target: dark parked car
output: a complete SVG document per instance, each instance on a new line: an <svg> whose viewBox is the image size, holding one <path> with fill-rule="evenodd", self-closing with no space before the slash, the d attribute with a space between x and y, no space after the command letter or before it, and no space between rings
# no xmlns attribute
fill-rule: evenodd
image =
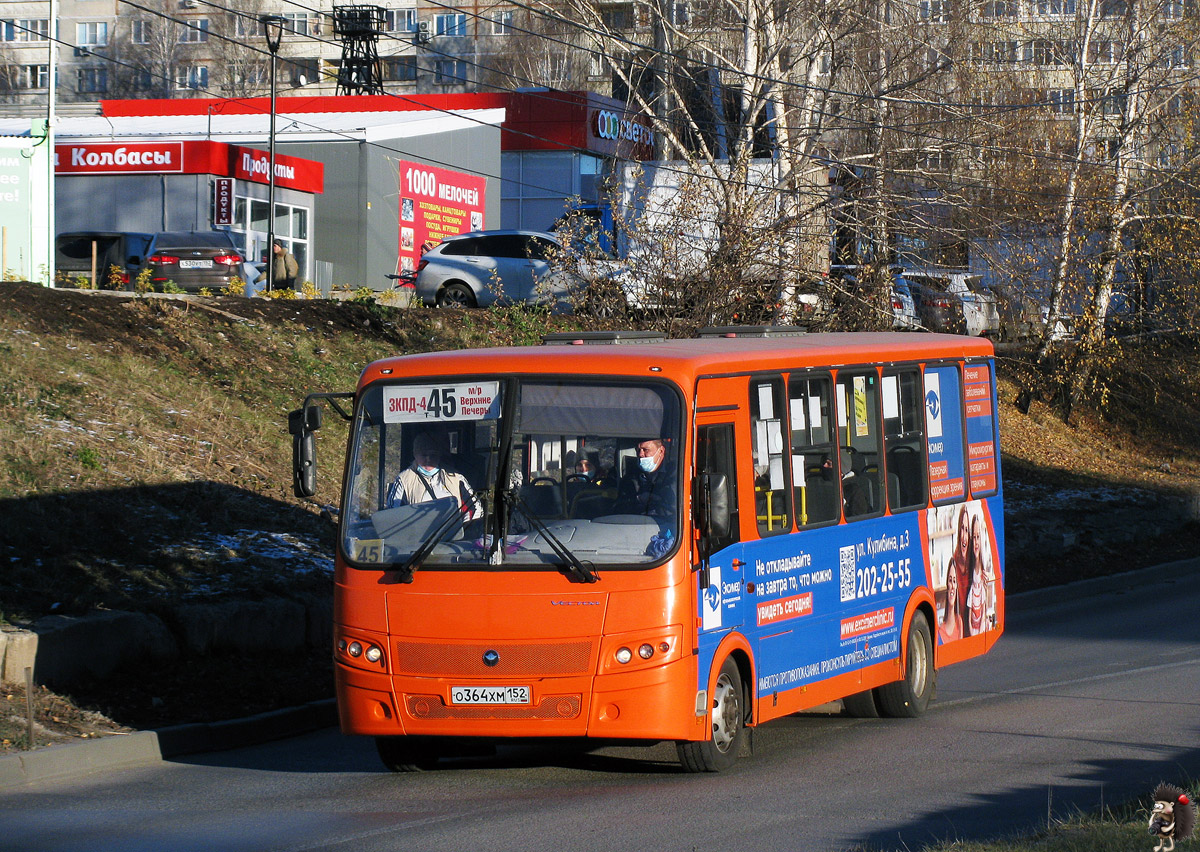
<svg viewBox="0 0 1200 852"><path fill-rule="evenodd" d="M244 277L243 256L229 232L224 231L148 232L76 232L60 234L56 239L56 271L67 275L91 277L94 256L97 279L101 288L131 289L140 272L149 269L151 285L160 291L168 281L185 291L194 292L206 288L215 292L226 288L233 277Z"/></svg>
<svg viewBox="0 0 1200 852"><path fill-rule="evenodd" d="M243 275L243 255L228 231L191 231L187 232L163 232L156 234L141 267L150 270L150 281L158 290L168 282L188 292L195 292L206 288L214 292L226 288L232 279Z"/></svg>

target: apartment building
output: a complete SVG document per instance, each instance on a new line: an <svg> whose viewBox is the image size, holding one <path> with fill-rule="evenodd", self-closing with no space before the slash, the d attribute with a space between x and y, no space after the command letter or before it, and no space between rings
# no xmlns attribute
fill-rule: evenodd
<svg viewBox="0 0 1200 852"><path fill-rule="evenodd" d="M264 0L233 3L228 0L59 0L57 22L50 24L49 3L0 0L0 92L11 104L46 104L52 64L57 67L56 95L60 104L132 97L246 97L263 94L269 87L270 54L261 15L277 15L282 19L276 83L281 91L304 87L314 94L359 93L364 80L353 69L369 64L374 93L452 92L492 88L500 79L492 69L506 65L502 57L512 41L514 8L483 1L455 6L423 0L407 0L363 7L318 0L302 5ZM367 11L373 35L340 26L335 9ZM350 57L350 72L341 73L346 56ZM522 86L519 77L503 88Z"/></svg>

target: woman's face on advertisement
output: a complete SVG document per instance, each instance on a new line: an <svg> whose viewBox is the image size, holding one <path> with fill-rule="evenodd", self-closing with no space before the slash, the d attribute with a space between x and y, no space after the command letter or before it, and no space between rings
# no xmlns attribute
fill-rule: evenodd
<svg viewBox="0 0 1200 852"><path fill-rule="evenodd" d="M975 518L972 525L972 545L975 555L980 558L983 554L983 526L979 518Z"/></svg>
<svg viewBox="0 0 1200 852"><path fill-rule="evenodd" d="M970 543L970 520L964 508L959 515L957 542L957 547L962 556L967 554Z"/></svg>
<svg viewBox="0 0 1200 852"><path fill-rule="evenodd" d="M950 570L947 575L947 583L946 587L948 604L952 607L956 605L958 600L957 575L954 570Z"/></svg>

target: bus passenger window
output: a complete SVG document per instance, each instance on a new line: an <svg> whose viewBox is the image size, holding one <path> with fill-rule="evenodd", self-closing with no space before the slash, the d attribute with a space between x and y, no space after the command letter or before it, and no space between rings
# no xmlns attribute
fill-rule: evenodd
<svg viewBox="0 0 1200 852"><path fill-rule="evenodd" d="M738 506L733 429L731 424L718 424L699 427L697 436L696 467L698 477L707 474L723 474L727 485L727 504L730 514L729 531L724 536L716 537L708 543L710 553L715 552L740 540L737 506Z"/></svg>
<svg viewBox="0 0 1200 852"><path fill-rule="evenodd" d="M925 480L923 396L919 372L915 369L885 373L882 379L882 399L888 500L891 511L895 513L924 507L928 499Z"/></svg>
<svg viewBox="0 0 1200 852"><path fill-rule="evenodd" d="M789 494L786 482L782 385L779 380L752 382L750 387L751 407L751 438L754 474L755 501L759 535L772 535L790 531L791 527Z"/></svg>
<svg viewBox="0 0 1200 852"><path fill-rule="evenodd" d="M858 375L839 375L837 387L838 438L842 495L846 518L850 520L879 512L883 505L881 481L878 377L872 372Z"/></svg>
<svg viewBox="0 0 1200 852"><path fill-rule="evenodd" d="M830 398L830 382L828 377L793 377L789 381L788 398L791 445L791 469L798 526L803 527L836 522L840 516L839 500Z"/></svg>

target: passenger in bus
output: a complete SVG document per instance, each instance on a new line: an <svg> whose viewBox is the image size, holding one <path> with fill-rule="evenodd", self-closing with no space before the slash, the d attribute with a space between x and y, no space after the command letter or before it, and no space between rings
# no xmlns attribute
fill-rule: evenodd
<svg viewBox="0 0 1200 852"><path fill-rule="evenodd" d="M954 641L963 637L963 625L960 613L957 575L954 570L948 570L946 577L946 589L945 608L938 626L938 635L943 643Z"/></svg>
<svg viewBox="0 0 1200 852"><path fill-rule="evenodd" d="M669 460L665 441L658 439L648 439L638 443L636 448L638 467L625 475L620 481L615 512L621 514L643 514L656 518L673 519L676 513L676 478L674 466Z"/></svg>
<svg viewBox="0 0 1200 852"><path fill-rule="evenodd" d="M841 465L841 484L845 515L848 519L868 514L871 510L868 488L858 476L853 467L853 455L844 448L840 453ZM826 459L824 465L832 472L832 459Z"/></svg>
<svg viewBox="0 0 1200 852"><path fill-rule="evenodd" d="M418 504L451 496L457 500L464 517L464 522L482 517L482 508L480 502L464 476L445 467L449 453L443 442L437 435L427 431L418 434L413 441L413 463L399 473L387 489L386 502L387 507Z"/></svg>

